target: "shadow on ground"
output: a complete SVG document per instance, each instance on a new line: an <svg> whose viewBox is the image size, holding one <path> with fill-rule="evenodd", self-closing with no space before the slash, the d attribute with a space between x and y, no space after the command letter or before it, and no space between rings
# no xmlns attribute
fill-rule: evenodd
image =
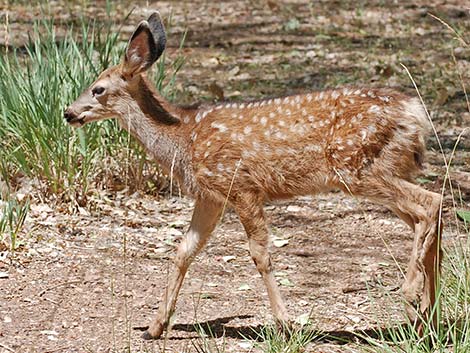
<svg viewBox="0 0 470 353"><path fill-rule="evenodd" d="M248 339L261 342L265 340L263 337L263 332L267 326L263 325L228 326L226 324L235 319L248 319L254 317L251 315L242 315L238 316L230 316L193 324L176 324L172 327L172 331L177 331L195 334L190 337L167 337L171 340L182 340L190 338L200 338L199 334L202 330L213 338L219 338ZM311 342L336 344L341 345L360 342L363 343L368 343L366 338L387 340L394 336L399 336L400 332L407 329L408 324L404 323L393 327L374 327L367 329L355 330L351 331L345 330L317 331L305 330L305 334L315 338ZM134 330L144 331L149 327L134 327Z"/></svg>

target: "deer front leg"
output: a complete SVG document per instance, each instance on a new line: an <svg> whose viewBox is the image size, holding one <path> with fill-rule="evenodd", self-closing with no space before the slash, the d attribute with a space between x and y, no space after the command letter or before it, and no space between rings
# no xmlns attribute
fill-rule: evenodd
<svg viewBox="0 0 470 353"><path fill-rule="evenodd" d="M240 201L235 205L235 209L248 236L250 252L252 258L258 270L261 275L266 286L272 310L276 320L279 324L283 326L288 324L288 316L286 308L282 299L281 294L273 273L270 255L268 250L269 238L265 217L262 204L251 200L246 203Z"/></svg>
<svg viewBox="0 0 470 353"><path fill-rule="evenodd" d="M184 239L178 247L176 256L174 260L176 267L170 278L166 289L163 294L160 306L156 317L147 330L143 335L143 339L154 339L159 338L168 324L170 317L174 311L178 294L183 282L186 273L190 264L199 251L203 248L220 218L222 207L220 204L205 200L197 200L195 206L191 222L190 227Z"/></svg>

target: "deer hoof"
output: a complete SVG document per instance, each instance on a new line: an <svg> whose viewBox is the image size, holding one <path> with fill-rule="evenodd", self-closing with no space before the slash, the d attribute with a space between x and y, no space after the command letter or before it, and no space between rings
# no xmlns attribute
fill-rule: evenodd
<svg viewBox="0 0 470 353"><path fill-rule="evenodd" d="M146 340L159 339L162 334L166 325L160 324L162 323L156 323L158 324L153 324L143 333L142 338Z"/></svg>
<svg viewBox="0 0 470 353"><path fill-rule="evenodd" d="M147 329L142 335L142 337L141 335L142 339L146 340L150 340L155 339L148 331Z"/></svg>

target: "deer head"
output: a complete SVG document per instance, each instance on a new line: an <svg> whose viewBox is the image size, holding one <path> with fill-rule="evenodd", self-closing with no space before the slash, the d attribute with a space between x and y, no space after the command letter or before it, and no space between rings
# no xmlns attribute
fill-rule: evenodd
<svg viewBox="0 0 470 353"><path fill-rule="evenodd" d="M146 98L146 91L141 89L142 74L146 72L161 55L165 48L166 38L164 27L158 12L154 12L147 20L140 23L129 40L124 57L121 63L102 72L96 81L80 95L78 99L65 110L64 117L69 124L75 127L80 127L90 122L113 118L119 118L129 112L130 105L139 101L143 104L140 108L145 114ZM140 99L135 98L136 94L140 95ZM152 106L153 114L156 106ZM163 107L160 113L165 113Z"/></svg>

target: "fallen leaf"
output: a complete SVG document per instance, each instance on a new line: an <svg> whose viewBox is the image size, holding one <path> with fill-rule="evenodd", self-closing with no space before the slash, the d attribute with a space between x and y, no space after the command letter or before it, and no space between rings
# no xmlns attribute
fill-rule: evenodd
<svg viewBox="0 0 470 353"><path fill-rule="evenodd" d="M279 281L280 285L288 287L291 287L295 285L287 278L284 278Z"/></svg>
<svg viewBox="0 0 470 353"><path fill-rule="evenodd" d="M230 254L230 256L226 256L222 257L222 258L224 262L229 262L237 258L235 256L231 256Z"/></svg>
<svg viewBox="0 0 470 353"><path fill-rule="evenodd" d="M9 274L6 272L0 272L0 279L4 279L9 278Z"/></svg>
<svg viewBox="0 0 470 353"><path fill-rule="evenodd" d="M299 324L300 326L304 326L308 324L310 321L310 314L308 313L306 313L299 316L295 319L295 322Z"/></svg>
<svg viewBox="0 0 470 353"><path fill-rule="evenodd" d="M273 240L273 244L274 246L279 248L282 247L286 246L289 242L289 241L290 240L277 238Z"/></svg>
<svg viewBox="0 0 470 353"><path fill-rule="evenodd" d="M55 331L51 330L44 330L39 332L42 334L45 335L57 335L59 334Z"/></svg>
<svg viewBox="0 0 470 353"><path fill-rule="evenodd" d="M239 287L238 288L239 291L244 291L251 290L251 287L247 284L243 284Z"/></svg>
<svg viewBox="0 0 470 353"><path fill-rule="evenodd" d="M470 211L462 210L457 210L456 213L459 219L460 219L465 222L470 223Z"/></svg>

